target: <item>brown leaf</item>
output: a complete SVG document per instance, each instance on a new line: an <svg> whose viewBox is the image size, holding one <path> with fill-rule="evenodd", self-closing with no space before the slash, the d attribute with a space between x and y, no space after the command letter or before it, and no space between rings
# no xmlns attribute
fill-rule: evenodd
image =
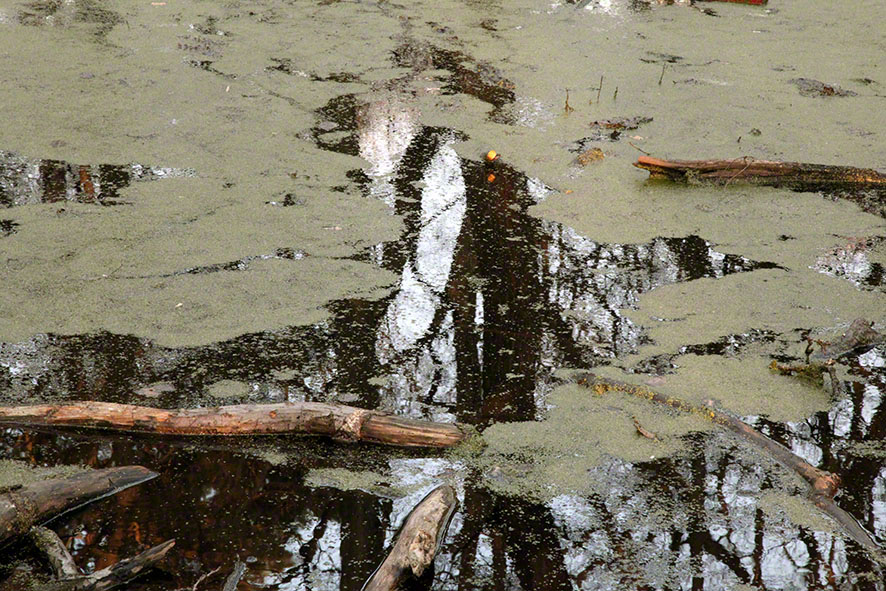
<svg viewBox="0 0 886 591"><path fill-rule="evenodd" d="M639 434L649 439L653 439L654 441L658 437L653 433L649 431L642 427L636 417L632 417L634 426Z"/></svg>

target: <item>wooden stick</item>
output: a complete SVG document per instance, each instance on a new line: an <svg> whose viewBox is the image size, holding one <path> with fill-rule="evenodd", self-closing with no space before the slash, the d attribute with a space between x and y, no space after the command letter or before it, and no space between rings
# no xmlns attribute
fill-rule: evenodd
<svg viewBox="0 0 886 591"><path fill-rule="evenodd" d="M231 573L226 580L222 591L236 591L238 585L246 570L246 563L241 561L237 560Z"/></svg>
<svg viewBox="0 0 886 591"><path fill-rule="evenodd" d="M311 402L243 405L170 410L122 404L88 401L72 401L62 405L45 405L0 407L0 424L65 426L172 435L244 435L297 433L329 436L335 439L350 441L364 441L398 446L421 447L451 447L466 439L466 431L456 424L428 422L349 406Z"/></svg>
<svg viewBox="0 0 886 591"><path fill-rule="evenodd" d="M40 587L44 591L106 591L127 583L155 565L166 556L169 551L175 544L174 539L162 543L143 552L134 557L122 560L104 569L97 571L91 575L56 581Z"/></svg>
<svg viewBox="0 0 886 591"><path fill-rule="evenodd" d="M10 489L0 494L0 545L14 537L27 533L35 523L40 523L54 516L130 487L155 478L158 474L140 466L126 466L100 470L90 470L65 478L50 479Z"/></svg>
<svg viewBox="0 0 886 591"><path fill-rule="evenodd" d="M679 399L661 394L642 386L599 377L589 372L575 377L576 383L589 388L599 395L614 391L626 393L674 408L681 411L699 415L730 430L758 447L805 479L810 486L809 497L812 502L837 522L851 538L871 552L878 561L886 563L882 550L866 530L862 528L854 518L835 504L833 499L839 488L840 480L837 475L814 467L782 445L767 437L739 419L710 407L700 407L689 404Z"/></svg>
<svg viewBox="0 0 886 591"><path fill-rule="evenodd" d="M59 537L54 531L42 526L36 526L31 528L28 534L35 546L45 554L56 577L62 579L82 576L72 557Z"/></svg>
<svg viewBox="0 0 886 591"><path fill-rule="evenodd" d="M401 588L408 582L419 578L432 563L443 541L452 516L457 506L457 499L454 489L448 485L441 485L433 490L419 503L413 509L406 518L391 550L387 557L364 585L361 591L393 591Z"/></svg>
<svg viewBox="0 0 886 591"><path fill-rule="evenodd" d="M675 160L671 161L645 156L640 156L634 166L650 171L650 178L659 178L677 181L697 181L724 184L740 181L756 184L774 186L801 186L872 187L886 188L886 175L872 169L865 169L852 167L758 160L750 158L740 158L732 160L699 160L691 161Z"/></svg>

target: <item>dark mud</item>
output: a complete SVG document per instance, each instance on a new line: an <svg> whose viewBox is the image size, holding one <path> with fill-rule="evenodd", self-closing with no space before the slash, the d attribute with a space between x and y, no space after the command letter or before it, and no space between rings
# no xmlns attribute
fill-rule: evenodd
<svg viewBox="0 0 886 591"><path fill-rule="evenodd" d="M689 7L638 2L521 3L449 2L435 7L333 2L289 2L111 5L94 0L16 4L0 10L2 69L2 99L14 115L0 134L0 271L0 399L5 404L88 399L169 407L310 400L339 402L478 427L488 446L435 454L338 444L316 439L181 439L15 428L0 431L0 457L34 466L142 464L161 477L51 522L84 570L95 570L172 537L178 541L163 566L127 587L147 591L191 588L202 574L221 569L200 588L218 588L239 559L247 564L239 589L358 589L380 562L401 520L430 487L445 481L455 486L461 502L430 579L432 589L883 589L883 566L807 501L805 484L746 444L693 417L563 384L570 371L591 369L700 404L709 399L844 482L837 503L886 544L886 350L882 345L841 358L833 382L811 383L771 373L768 364L803 362L807 336L831 341L859 315L883 325L884 209L878 195L848 196L763 188L673 187L644 181L629 165L639 148L687 157L730 156L739 147L756 157L865 166L881 166L883 124L875 116L882 65L854 46L883 47L863 7L842 15L840 34L816 24L834 17L826 3L715 7L717 18ZM45 566L19 545L6 556L0 589L20 589L46 575ZM603 157L579 168L575 155L596 148ZM482 157L492 147L503 155L491 163ZM634 421L658 437L639 436Z"/></svg>

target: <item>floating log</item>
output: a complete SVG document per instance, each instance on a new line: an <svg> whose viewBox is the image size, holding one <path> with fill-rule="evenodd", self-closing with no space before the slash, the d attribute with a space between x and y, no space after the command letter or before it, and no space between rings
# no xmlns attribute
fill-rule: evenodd
<svg viewBox="0 0 886 591"><path fill-rule="evenodd" d="M56 515L155 478L158 474L140 466L125 466L99 470L90 470L64 478L49 479L22 486L12 487L0 493L0 545L15 537L27 533L35 523L40 523Z"/></svg>
<svg viewBox="0 0 886 591"><path fill-rule="evenodd" d="M364 441L397 446L418 447L451 447L464 440L468 433L456 424L424 421L342 405L310 402L240 405L171 410L123 404L89 401L72 401L65 404L0 407L0 423L23 425L69 426L121 431L173 435L247 435L295 433L321 435L344 441Z"/></svg>
<svg viewBox="0 0 886 591"><path fill-rule="evenodd" d="M457 506L457 499L454 489L448 485L441 485L430 492L421 502L416 505L406 518L387 557L364 585L361 591L394 591L419 578L432 563L442 543L454 512Z"/></svg>
<svg viewBox="0 0 886 591"><path fill-rule="evenodd" d="M175 539L166 541L143 552L134 557L122 560L113 565L89 575L55 581L40 586L42 591L106 591L127 583L155 565L166 556L169 551L175 544Z"/></svg>
<svg viewBox="0 0 886 591"><path fill-rule="evenodd" d="M642 155L633 166L649 171L651 178L667 179L675 181L727 184L739 182L771 186L783 186L801 188L886 188L886 175L875 170L851 167L759 160L747 157L730 160L697 160L691 161L675 160L669 161Z"/></svg>
<svg viewBox="0 0 886 591"><path fill-rule="evenodd" d="M833 499L839 489L840 480L837 475L817 468L808 463L785 447L759 432L743 421L724 412L719 411L710 406L695 406L679 399L656 392L643 386L631 384L597 376L591 373L586 373L574 377L575 383L590 388L599 396L609 392L621 392L649 400L684 412L699 415L730 430L751 443L805 479L810 487L808 496L812 502L841 526L848 536L872 553L879 562L886 563L886 557L880 547L866 530L849 514L837 506Z"/></svg>

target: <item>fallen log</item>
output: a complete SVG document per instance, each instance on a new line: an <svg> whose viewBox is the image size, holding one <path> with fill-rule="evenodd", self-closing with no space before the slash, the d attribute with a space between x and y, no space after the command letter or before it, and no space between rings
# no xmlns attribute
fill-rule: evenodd
<svg viewBox="0 0 886 591"><path fill-rule="evenodd" d="M294 433L320 435L347 441L364 441L389 445L413 447L448 447L456 445L466 438L468 432L456 424L425 421L343 405L310 402L240 405L171 410L123 404L89 401L72 401L65 404L0 407L0 424L83 427L118 431L175 435L246 435Z"/></svg>
<svg viewBox="0 0 886 591"><path fill-rule="evenodd" d="M676 398L659 393L642 386L600 377L590 373L584 373L573 378L577 384L590 388L598 395L603 395L609 392L618 392L625 393L668 406L677 410L701 416L731 431L754 445L803 478L810 486L808 497L818 507L840 525L848 536L873 554L876 559L886 565L886 555L869 533L849 514L837 506L833 499L839 489L840 480L837 475L817 468L808 463L782 445L769 438L739 419L709 406L695 406Z"/></svg>
<svg viewBox="0 0 886 591"><path fill-rule="evenodd" d="M54 581L41 586L42 591L106 591L125 584L152 567L162 560L175 544L175 539L166 541L139 554L134 557L122 560L106 568L89 575L82 576Z"/></svg>
<svg viewBox="0 0 886 591"><path fill-rule="evenodd" d="M450 485L441 485L430 492L406 517L389 554L363 586L362 591L392 591L402 588L410 582L418 579L432 563L442 543L457 505L455 490Z"/></svg>
<svg viewBox="0 0 886 591"><path fill-rule="evenodd" d="M0 493L0 544L4 544L12 538L27 533L34 524L43 522L59 514L155 478L158 474L140 466L125 466L100 470L90 470L65 478L49 479L22 486L11 487Z"/></svg>
<svg viewBox="0 0 886 591"><path fill-rule="evenodd" d="M647 156L640 156L634 166L647 170L652 178L686 182L705 182L719 184L729 184L733 182L742 182L760 185L810 189L827 188L886 188L886 175L875 170L851 167L759 160L747 157L728 160L664 160Z"/></svg>

